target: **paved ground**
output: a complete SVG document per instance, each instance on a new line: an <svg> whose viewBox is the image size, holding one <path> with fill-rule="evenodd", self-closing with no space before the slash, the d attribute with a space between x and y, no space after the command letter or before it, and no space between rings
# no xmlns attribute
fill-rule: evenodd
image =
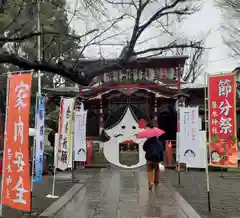
<svg viewBox="0 0 240 218"><path fill-rule="evenodd" d="M182 172L181 175L181 187L178 186L177 173L173 170L169 170L164 173L164 175L179 192L198 213L204 218L240 218L240 172L223 172L224 178L220 178L221 172L210 172L211 203L212 201L212 213L208 213L207 201L206 184L206 176L205 172L194 172L196 171Z"/></svg>
<svg viewBox="0 0 240 218"><path fill-rule="evenodd" d="M46 197L47 194L51 193L52 187L52 176L44 176L43 179L43 183L41 184L37 184L34 186L33 195L33 208L32 212L36 215L38 215L42 212L50 205L56 200L47 198ZM61 196L66 192L75 184L71 182L71 173L58 173L57 175L56 188L56 192L55 190L56 195ZM86 169L82 170L78 170L76 176L80 183L84 184L88 179L92 178L95 173L100 171L98 170L100 169ZM31 217L19 211L6 207L4 207L3 210L3 217L10 218L14 218Z"/></svg>
<svg viewBox="0 0 240 218"><path fill-rule="evenodd" d="M95 175L92 179L88 181L78 194L74 196L70 202L60 211L56 214L55 218L141 218L196 218L200 217L196 213L179 194L174 192L166 181L162 177L160 186L154 188L152 192L148 190L147 180L145 171L141 170L128 170L110 169L112 170L104 169L100 173Z"/></svg>
<svg viewBox="0 0 240 218"><path fill-rule="evenodd" d="M56 218L113 218L158 218L173 218L177 217L184 218L195 218L199 217L179 195L169 184L169 180L175 188L201 216L203 218L240 218L240 172L224 173L225 178L220 178L221 172L210 172L212 213L208 213L207 209L206 181L205 172L200 172L190 171L181 173L181 186L179 187L177 183L177 174L174 170L169 170L163 173L161 179L161 185L149 192L147 186L147 181L145 171L141 170L135 171L124 171L112 169L99 172L99 169L86 169L78 172L77 176L80 181L77 185L69 182L71 175L62 174L58 174L58 179L56 187L56 194L60 196L77 186L81 186L80 190L64 208L59 208ZM51 177L45 176L43 184L34 186L33 211L39 215L42 212L55 201L44 197L51 191ZM9 208L4 208L4 217L18 218L26 216ZM55 203L58 205L59 198Z"/></svg>

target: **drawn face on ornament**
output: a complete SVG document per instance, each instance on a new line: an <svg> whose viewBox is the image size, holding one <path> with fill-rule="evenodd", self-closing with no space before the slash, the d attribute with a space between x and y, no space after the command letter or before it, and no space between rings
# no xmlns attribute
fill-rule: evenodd
<svg viewBox="0 0 240 218"><path fill-rule="evenodd" d="M136 134L140 132L140 127L139 129L138 123L134 117L130 109L128 107L127 110L125 114L120 121L116 125L105 130L105 133L109 136L110 140L112 140L119 143L123 142L127 140L131 140L137 143L138 139L136 138Z"/></svg>
<svg viewBox="0 0 240 218"><path fill-rule="evenodd" d="M214 151L211 153L211 156L212 162L216 162L216 163L220 162L221 158L221 157L218 152Z"/></svg>
<svg viewBox="0 0 240 218"><path fill-rule="evenodd" d="M195 155L194 151L193 151L190 149L189 149L185 151L184 155L188 160L189 161L193 160L194 159L196 155Z"/></svg>
<svg viewBox="0 0 240 218"><path fill-rule="evenodd" d="M142 149L143 143L144 143L146 139L139 139L135 136L142 130L139 126L138 122L130 108L127 108L123 115L117 123L109 128L104 130L106 135L110 138L109 139L108 141L104 143L104 155L107 160L111 163L117 166L124 168L135 168L141 166L145 164L145 160L144 156L145 154ZM139 153L138 163L130 166L120 163L119 159L119 155L121 148L120 144L126 144L126 142L128 142L138 144L138 155Z"/></svg>

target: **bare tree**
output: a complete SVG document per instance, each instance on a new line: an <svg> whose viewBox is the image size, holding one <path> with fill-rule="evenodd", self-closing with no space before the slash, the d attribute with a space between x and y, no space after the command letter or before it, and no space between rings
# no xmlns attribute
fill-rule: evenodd
<svg viewBox="0 0 240 218"><path fill-rule="evenodd" d="M91 23L90 28L86 29L84 33L79 36L67 33L69 38L79 44L79 57L75 57L70 61L63 55L57 59L53 60L47 60L43 59L41 62L33 60L26 55L22 55L21 52L15 53L5 49L0 54L0 63L6 63L15 65L22 69L31 69L54 73L74 81L81 85L88 85L94 77L116 69L120 69L137 57L149 57L157 55L166 55L173 49L193 48L201 50L203 47L200 41L186 41L182 43L182 39L174 33L175 30L174 25L199 10L200 7L199 2L186 0L93 0L82 0L80 5L85 11L85 13L76 9L72 12L73 16L84 22L91 17ZM92 46L98 46L100 50L109 45L112 46L124 47L122 54L113 61L109 62L103 57L103 62L87 62L80 56L84 54L86 49ZM10 42L16 42L21 45L25 45L34 37L38 35L45 35L58 36L65 33L60 32L58 33L45 30L37 32L33 29L22 35L8 34L7 30L3 32L0 41L3 45ZM118 35L126 35L126 41L118 39ZM24 5L26 11L35 4L31 4L31 6ZM19 19L19 23L24 22L24 18ZM199 51L195 58L196 62L199 55ZM151 31L157 33L152 36ZM93 20L96 25L91 25ZM152 38L156 39L153 44ZM173 36L169 38L169 34Z"/></svg>
<svg viewBox="0 0 240 218"><path fill-rule="evenodd" d="M216 0L216 5L221 9L223 18L222 20L221 27L221 31L222 37L226 45L234 52L236 56L240 55L240 31L239 27L240 17L240 4L239 0Z"/></svg>
<svg viewBox="0 0 240 218"><path fill-rule="evenodd" d="M204 73L204 65L203 61L205 49L203 48L204 46L204 41L199 41L199 47L195 48L181 48L175 49L172 51L174 55L184 55L188 54L189 57L187 61L186 60L185 68L183 76L183 81L187 82L194 83L197 78L203 73Z"/></svg>

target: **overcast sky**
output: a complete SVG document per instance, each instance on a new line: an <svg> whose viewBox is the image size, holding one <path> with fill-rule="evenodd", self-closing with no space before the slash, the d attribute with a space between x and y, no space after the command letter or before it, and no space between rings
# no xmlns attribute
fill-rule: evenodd
<svg viewBox="0 0 240 218"><path fill-rule="evenodd" d="M185 33L190 35L194 33L198 34L205 31L212 30L212 32L207 39L206 46L212 48L208 53L205 61L207 64L208 73L212 73L222 71L230 71L234 69L238 65L236 60L233 58L234 56L230 49L224 45L221 35L220 23L222 22L221 14L219 10L213 6L212 1L208 0L204 5L201 11L194 15L186 22L185 27Z"/></svg>
<svg viewBox="0 0 240 218"><path fill-rule="evenodd" d="M204 60L205 66L205 70L210 73L224 72L233 70L238 64L235 58L231 58L234 56L228 47L224 45L221 35L220 23L221 21L221 14L219 10L213 5L212 0L205 0L204 6L202 8L199 12L191 16L181 25L180 32L186 36L190 38L199 38L211 30L211 32L206 41L206 47L211 48L205 53ZM115 47L108 46L101 50L105 57L109 58L113 58L117 56L121 50L122 46ZM88 57L95 58L99 57L99 47L94 46L85 50L85 55ZM78 20L74 20L72 23L72 27L80 34L84 33L83 32L83 25L87 26ZM122 37L122 42L126 41L131 31L130 31ZM146 38L146 34L148 35L154 35L154 33L151 29L146 32L144 37ZM125 22L120 24L123 25L127 29L129 22L123 21ZM88 26L90 30L91 23L91 19L88 18L87 27ZM68 0L73 6L77 0ZM148 42L151 44L154 42ZM146 46L149 47L149 44Z"/></svg>

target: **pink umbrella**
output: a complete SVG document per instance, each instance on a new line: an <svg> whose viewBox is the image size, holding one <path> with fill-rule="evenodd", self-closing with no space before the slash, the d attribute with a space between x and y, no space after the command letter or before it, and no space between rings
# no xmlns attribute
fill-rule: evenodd
<svg viewBox="0 0 240 218"><path fill-rule="evenodd" d="M148 128L143 130L136 135L137 138L145 138L158 137L164 134L166 132L158 128L154 127L155 128Z"/></svg>

